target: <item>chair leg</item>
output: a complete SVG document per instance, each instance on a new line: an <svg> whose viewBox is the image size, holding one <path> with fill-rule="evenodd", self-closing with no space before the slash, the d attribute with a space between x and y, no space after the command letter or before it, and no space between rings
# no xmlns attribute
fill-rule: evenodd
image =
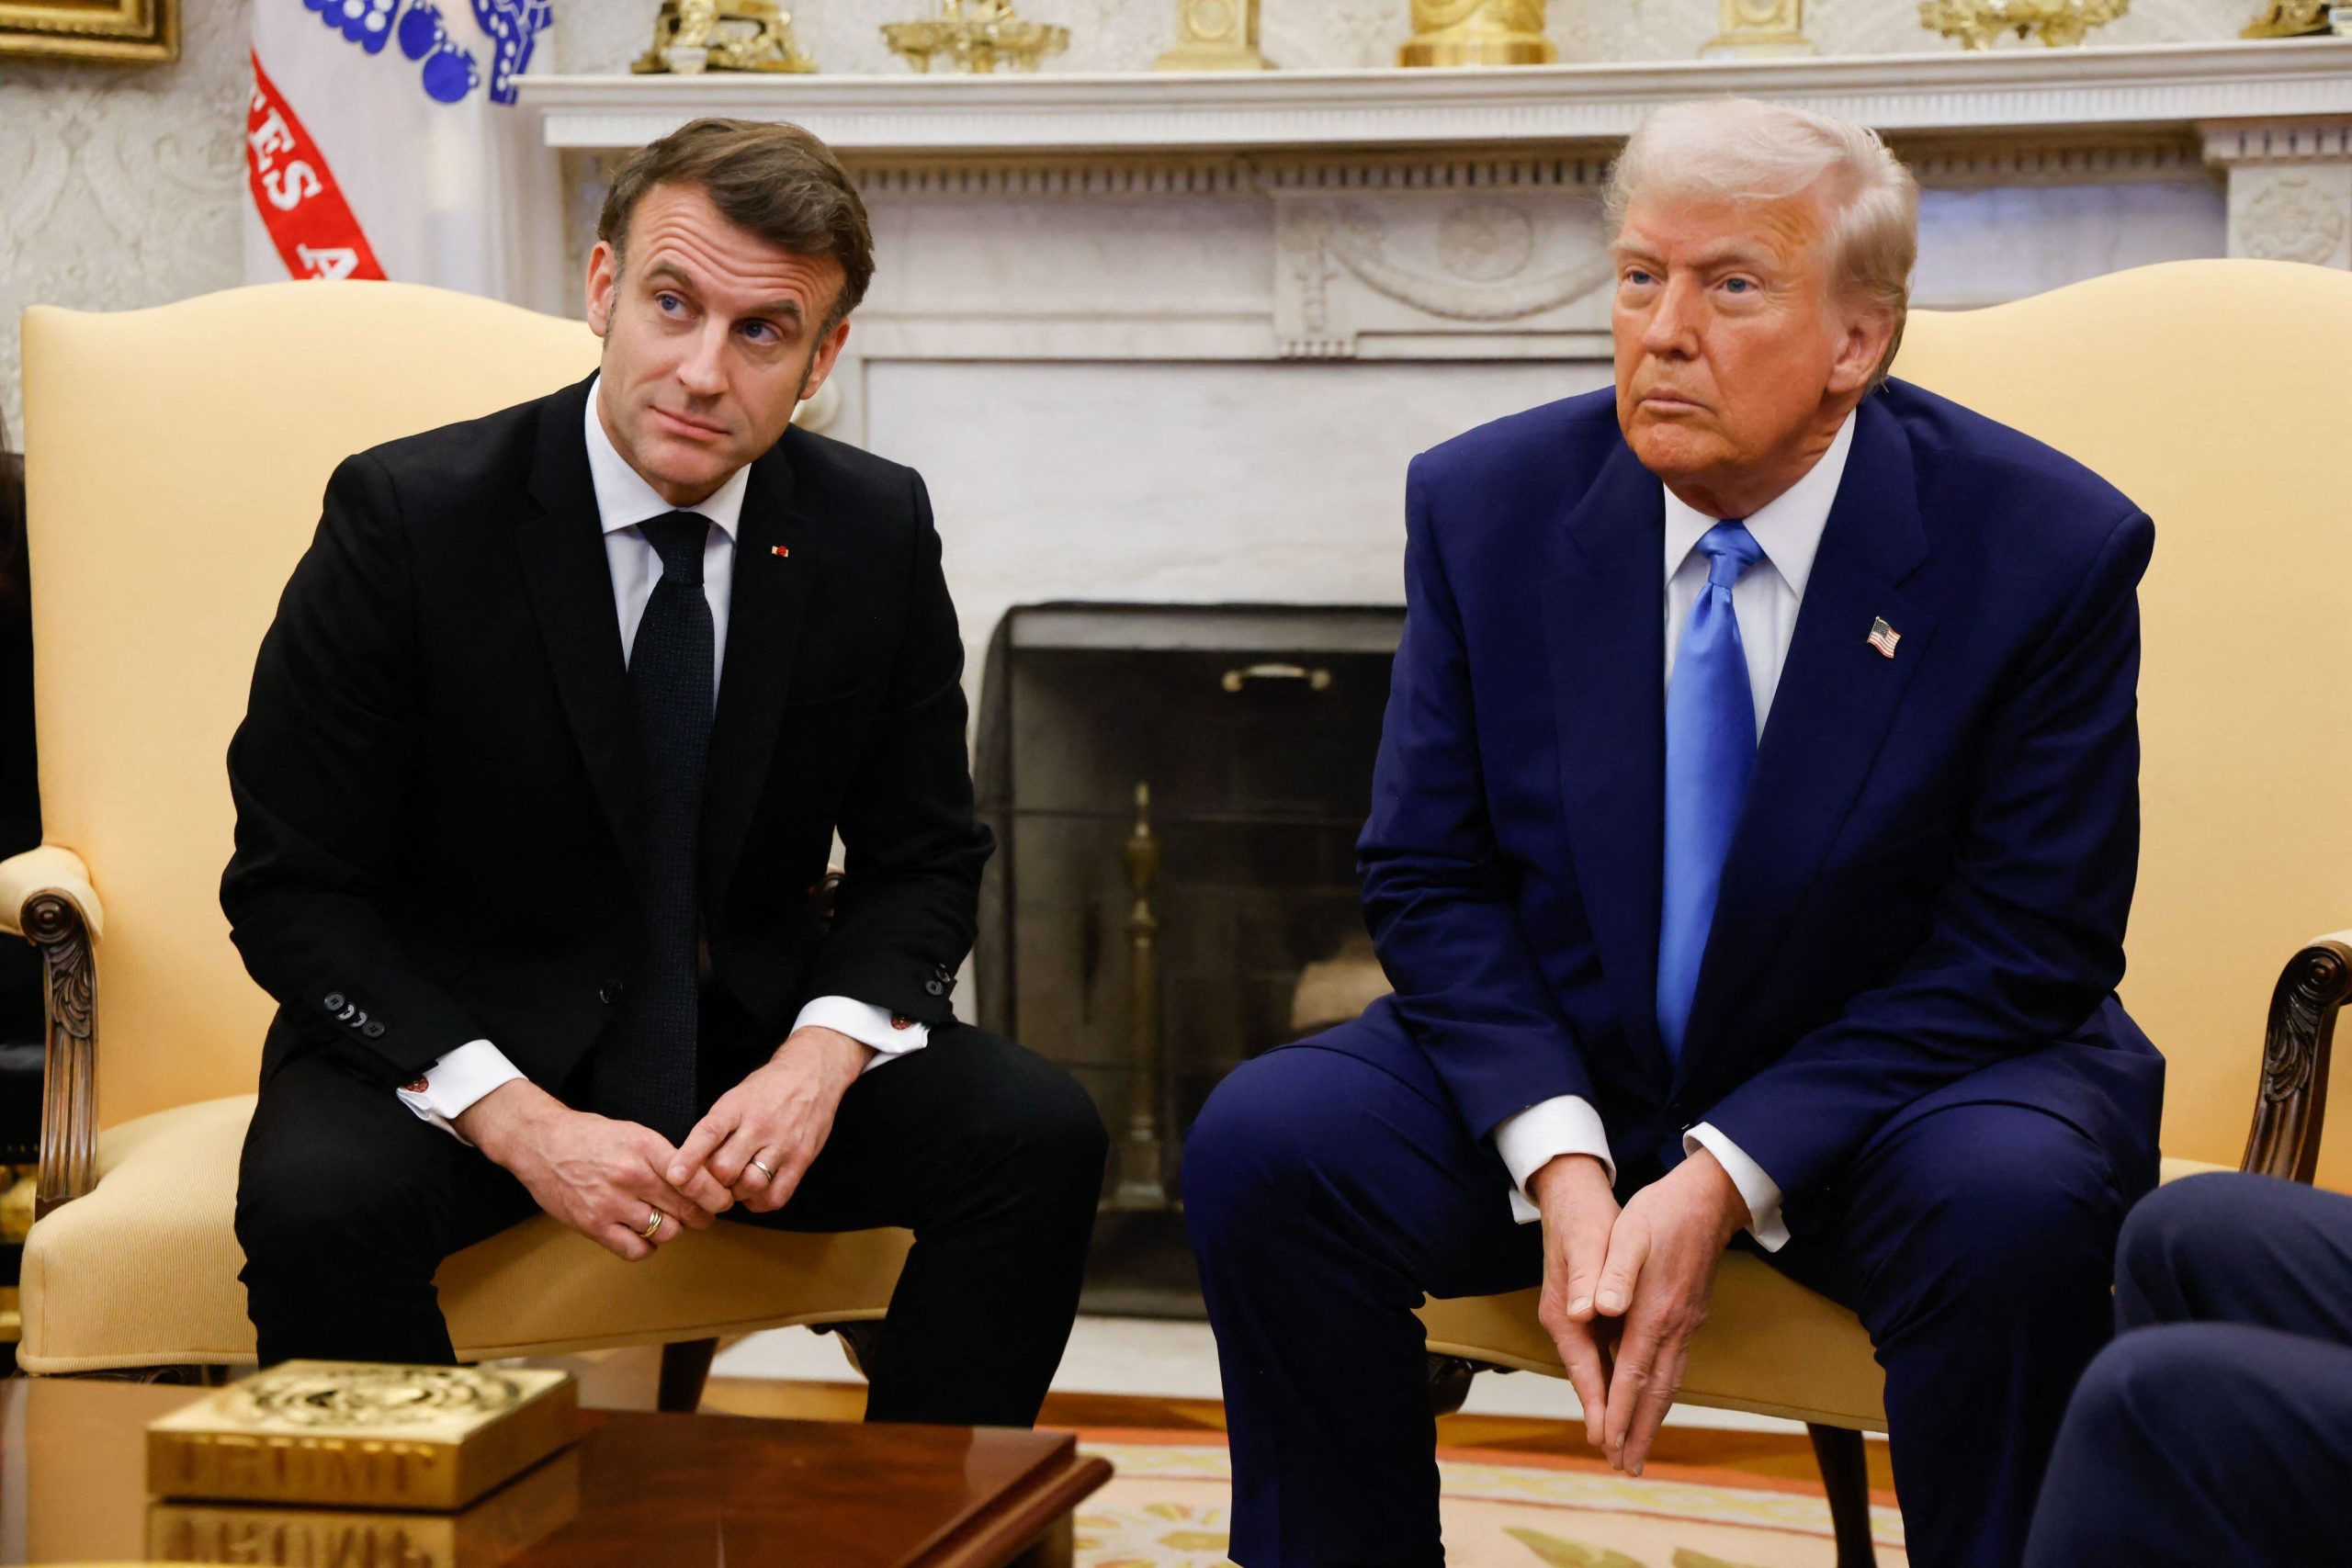
<svg viewBox="0 0 2352 1568"><path fill-rule="evenodd" d="M1876 1568L1870 1522L1868 1472L1862 1433L1853 1429L1809 1423L1807 1428L1823 1478L1834 1525L1838 1568Z"/></svg>
<svg viewBox="0 0 2352 1568"><path fill-rule="evenodd" d="M1482 1370L1477 1363L1453 1357L1430 1354L1426 1357L1429 1400L1432 1416L1441 1417L1457 1413L1464 1404L1476 1374Z"/></svg>
<svg viewBox="0 0 2352 1568"><path fill-rule="evenodd" d="M715 1338L665 1344L662 1352L657 1404L659 1411L673 1413L693 1413L698 1408L718 1343Z"/></svg>

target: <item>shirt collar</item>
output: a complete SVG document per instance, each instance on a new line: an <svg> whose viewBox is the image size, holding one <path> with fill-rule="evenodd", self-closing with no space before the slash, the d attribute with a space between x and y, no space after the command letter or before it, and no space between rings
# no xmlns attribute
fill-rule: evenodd
<svg viewBox="0 0 2352 1568"><path fill-rule="evenodd" d="M707 517L733 541L737 536L742 504L748 488L749 464L737 469L710 496L688 507L673 507L620 454L605 432L597 412L598 377L591 380L584 418L586 449L603 533L610 534L676 510L690 511Z"/></svg>
<svg viewBox="0 0 2352 1568"><path fill-rule="evenodd" d="M1849 412L1825 455L1788 490L1744 521L1775 570L1801 600L1849 458L1857 415ZM1721 521L1683 503L1669 489L1664 491L1666 571L1670 580L1703 536Z"/></svg>

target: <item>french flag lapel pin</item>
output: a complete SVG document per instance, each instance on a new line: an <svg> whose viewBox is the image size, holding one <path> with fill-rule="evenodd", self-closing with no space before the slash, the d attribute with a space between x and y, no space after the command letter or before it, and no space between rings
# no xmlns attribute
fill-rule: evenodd
<svg viewBox="0 0 2352 1568"><path fill-rule="evenodd" d="M1894 658L1901 637L1883 618L1875 618L1868 639L1869 645L1885 658L1891 660Z"/></svg>

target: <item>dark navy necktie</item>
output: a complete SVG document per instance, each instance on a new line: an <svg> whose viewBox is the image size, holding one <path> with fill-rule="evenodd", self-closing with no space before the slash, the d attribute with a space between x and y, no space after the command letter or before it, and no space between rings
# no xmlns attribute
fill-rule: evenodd
<svg viewBox="0 0 2352 1568"><path fill-rule="evenodd" d="M597 1048L592 1075L594 1109L604 1114L643 1123L675 1144L682 1142L696 1117L698 1026L698 828L714 703L715 626L703 586L703 564L709 521L696 513L673 512L638 525L661 558L662 570L639 620L628 662L644 832L644 955L612 1029Z"/></svg>
<svg viewBox="0 0 2352 1568"><path fill-rule="evenodd" d="M1679 1061L1694 998L1724 865L1754 764L1757 737L1754 700L1734 602L1734 588L1747 570L1762 559L1763 550L1740 521L1724 521L1709 531L1695 547L1709 563L1708 581L1694 604L1679 641L1668 693L1663 891L1656 1009L1660 1034L1669 1056Z"/></svg>

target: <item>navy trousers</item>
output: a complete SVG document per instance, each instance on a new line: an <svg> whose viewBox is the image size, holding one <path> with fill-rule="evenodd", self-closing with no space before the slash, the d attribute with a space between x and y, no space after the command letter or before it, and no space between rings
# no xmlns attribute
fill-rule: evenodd
<svg viewBox="0 0 2352 1568"><path fill-rule="evenodd" d="M1491 1146L1472 1138L1423 1056L1378 1008L1364 1019L1248 1062L1218 1086L1187 1139L1183 1175L1187 1216L1219 1349L1234 1470L1232 1558L1244 1568L1421 1568L1443 1561L1422 1329L1412 1313L1423 1299L1521 1290L1541 1280L1540 1226L1510 1222L1508 1175ZM2125 1195L2105 1153L2065 1121L2012 1103L1962 1103L1915 1119L1870 1145L1803 1234L1770 1261L1859 1313L1885 1367L1892 1453L1912 1562L1921 1568L2013 1568L2019 1560L2043 1468L2075 1382L2111 1334L2109 1284Z"/></svg>
<svg viewBox="0 0 2352 1568"><path fill-rule="evenodd" d="M2064 1420L2026 1558L2036 1568L2295 1565L2346 1561L2352 1525L2352 1199L2273 1179L2229 1173L2192 1177L2161 1190L2135 1209L2122 1232L2115 1292L2120 1337L2093 1362Z"/></svg>

